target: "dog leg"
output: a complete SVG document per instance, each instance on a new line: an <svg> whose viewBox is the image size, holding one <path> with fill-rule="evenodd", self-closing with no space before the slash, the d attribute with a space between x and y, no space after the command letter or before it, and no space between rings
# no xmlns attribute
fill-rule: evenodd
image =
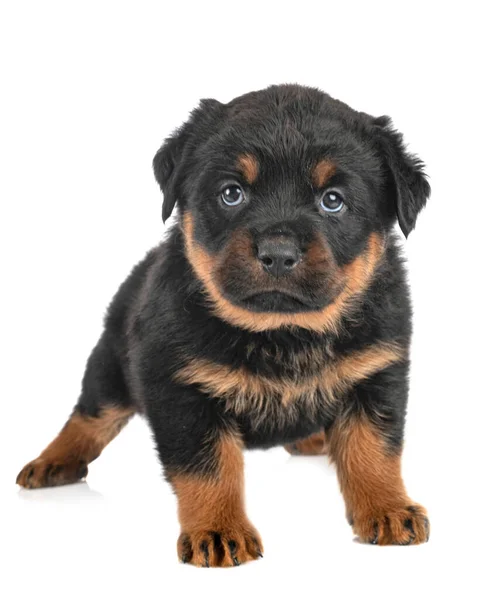
<svg viewBox="0 0 499 600"><path fill-rule="evenodd" d="M295 442L291 444L286 444L284 447L290 454L295 455L311 456L327 454L327 449L325 443L325 434L323 430L321 432L313 434L307 438Z"/></svg>
<svg viewBox="0 0 499 600"><path fill-rule="evenodd" d="M158 395L164 386L155 391L155 382L151 382L147 395L148 415L166 478L171 484L178 500L178 513L181 529L177 547L180 561L202 567L220 567L235 566L262 556L263 547L258 533L247 517L244 504L244 466L241 440L234 423L229 422L226 413L220 413L216 403L192 388L171 386L168 397Z"/></svg>
<svg viewBox="0 0 499 600"><path fill-rule="evenodd" d="M348 519L355 533L362 542L383 545L395 544L401 545L425 543L429 537L429 523L425 509L411 500L407 495L401 473L401 437L404 410L396 410L389 406L390 388L385 388L384 403L378 395L383 393L383 386L366 384L354 392L356 402L348 403L349 411L337 420L327 434L329 456L335 461L339 482L345 501Z"/></svg>
<svg viewBox="0 0 499 600"><path fill-rule="evenodd" d="M30 462L22 469L17 478L16 483L23 487L30 489L63 485L77 482L86 476L88 471L87 465L98 457L104 448L120 431L132 415L134 410L110 406L102 409L97 417L91 417L80 413L77 407L59 434L37 459Z"/></svg>
<svg viewBox="0 0 499 600"><path fill-rule="evenodd" d="M63 485L77 482L87 475L88 470L87 465L98 457L107 444L117 435L135 412L130 403L119 365L102 338L89 359L83 381L83 390L79 400L71 416L58 435L38 458L28 463L17 476L16 484L29 489Z"/></svg>
<svg viewBox="0 0 499 600"><path fill-rule="evenodd" d="M235 566L262 556L263 547L259 534L247 518L244 506L243 458L239 440L235 435L225 434L213 442L214 462L212 474L199 474L176 473L169 476L178 499L178 513L181 526L181 532L178 542L178 554L181 561L203 567L218 566L224 567Z"/></svg>

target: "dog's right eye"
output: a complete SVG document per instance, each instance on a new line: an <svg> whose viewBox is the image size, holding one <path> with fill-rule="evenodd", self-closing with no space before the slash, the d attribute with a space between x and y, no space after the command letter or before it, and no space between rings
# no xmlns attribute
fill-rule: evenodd
<svg viewBox="0 0 499 600"><path fill-rule="evenodd" d="M235 206L240 204L244 199L244 194L242 190L239 186L235 185L231 185L223 189L221 196L222 201L229 206Z"/></svg>

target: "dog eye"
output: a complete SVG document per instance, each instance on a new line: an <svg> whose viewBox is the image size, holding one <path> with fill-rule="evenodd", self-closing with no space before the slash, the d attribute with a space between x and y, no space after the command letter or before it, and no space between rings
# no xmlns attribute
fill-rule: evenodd
<svg viewBox="0 0 499 600"><path fill-rule="evenodd" d="M335 191L328 191L323 195L321 202L321 206L326 212L335 213L340 212L344 205L343 199L339 193Z"/></svg>
<svg viewBox="0 0 499 600"><path fill-rule="evenodd" d="M231 206L235 206L240 204L244 199L244 194L241 188L235 185L232 185L227 187L222 191L221 198L226 205Z"/></svg>

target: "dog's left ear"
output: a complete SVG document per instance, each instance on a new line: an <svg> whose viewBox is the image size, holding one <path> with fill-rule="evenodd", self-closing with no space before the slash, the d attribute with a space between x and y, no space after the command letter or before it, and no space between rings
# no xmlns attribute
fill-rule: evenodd
<svg viewBox="0 0 499 600"><path fill-rule="evenodd" d="M389 173L391 188L394 195L393 199L400 227L406 238L414 228L418 214L425 205L431 190L424 171L424 164L418 157L407 152L403 140L402 134L393 128L390 117L385 116L374 119L377 142Z"/></svg>

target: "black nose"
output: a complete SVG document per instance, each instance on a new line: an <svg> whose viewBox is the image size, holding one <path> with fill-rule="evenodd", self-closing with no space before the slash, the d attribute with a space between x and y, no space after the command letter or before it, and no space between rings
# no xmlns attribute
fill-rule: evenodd
<svg viewBox="0 0 499 600"><path fill-rule="evenodd" d="M267 272L276 277L279 277L293 270L300 261L301 254L299 249L293 239L281 236L263 238L258 244L258 248L257 255Z"/></svg>

